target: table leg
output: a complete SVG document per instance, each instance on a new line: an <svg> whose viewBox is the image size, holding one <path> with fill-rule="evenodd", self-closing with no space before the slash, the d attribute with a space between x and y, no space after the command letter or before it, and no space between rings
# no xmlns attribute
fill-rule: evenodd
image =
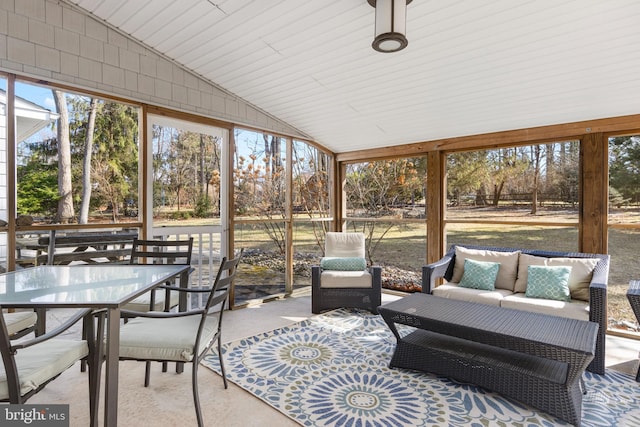
<svg viewBox="0 0 640 427"><path fill-rule="evenodd" d="M106 364L105 375L105 393L104 426L117 426L118 404L118 386L119 364L119 346L120 324L120 308L109 308L107 315L107 322L106 345L105 359Z"/></svg>
<svg viewBox="0 0 640 427"><path fill-rule="evenodd" d="M185 292L179 292L179 303L178 310L182 312L189 310L188 306L187 293ZM188 287L190 271L185 271L180 277L180 287L186 288ZM176 362L176 373L183 373L184 369L184 363L180 362Z"/></svg>
<svg viewBox="0 0 640 427"><path fill-rule="evenodd" d="M38 336L42 335L46 333L46 309L44 308L36 308L35 310L37 314L37 317L35 331L35 335Z"/></svg>
<svg viewBox="0 0 640 427"><path fill-rule="evenodd" d="M104 336L104 326L105 312L97 312L89 314L85 317L83 326L90 348L88 360L89 370L90 398L90 427L96 427L99 425L98 420L98 411L100 391L100 381L103 358Z"/></svg>

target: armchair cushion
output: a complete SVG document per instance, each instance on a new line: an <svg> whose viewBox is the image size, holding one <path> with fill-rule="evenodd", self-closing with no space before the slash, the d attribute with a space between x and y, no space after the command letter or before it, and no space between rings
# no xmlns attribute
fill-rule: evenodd
<svg viewBox="0 0 640 427"><path fill-rule="evenodd" d="M325 257L365 257L365 241L364 234L360 233L327 232L325 238Z"/></svg>
<svg viewBox="0 0 640 427"><path fill-rule="evenodd" d="M321 273L320 288L372 288L372 276L370 272L366 270L354 271L346 271L326 270Z"/></svg>
<svg viewBox="0 0 640 427"><path fill-rule="evenodd" d="M323 257L321 260L320 265L323 270L361 271L366 269L366 262L365 258L361 257Z"/></svg>
<svg viewBox="0 0 640 427"><path fill-rule="evenodd" d="M478 261L500 262L500 266L495 283L495 289L501 289L514 290L518 269L518 263L519 251L509 252L494 251L488 250L471 249L459 246L456 246L455 253L456 253L453 274L450 282L459 283L464 272L464 261L468 258Z"/></svg>
<svg viewBox="0 0 640 427"><path fill-rule="evenodd" d="M20 393L23 395L36 389L67 369L80 359L86 357L89 352L88 346L86 341L59 339L51 339L30 347L21 349L16 353L15 358L20 380ZM9 395L6 372L3 363L0 367L0 399L9 399Z"/></svg>

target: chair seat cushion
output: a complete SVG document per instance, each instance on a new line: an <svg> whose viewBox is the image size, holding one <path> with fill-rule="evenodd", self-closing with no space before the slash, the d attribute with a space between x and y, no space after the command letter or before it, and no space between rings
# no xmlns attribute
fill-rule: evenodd
<svg viewBox="0 0 640 427"><path fill-rule="evenodd" d="M146 318L140 317L134 318L122 326L120 340L120 357L128 359L190 362L193 358L195 341L199 325L202 317L199 313L194 315L169 318ZM204 350L214 337L218 329L218 318L213 315L207 317L200 341L200 351Z"/></svg>
<svg viewBox="0 0 640 427"><path fill-rule="evenodd" d="M355 271L343 271L325 270L321 272L320 288L372 288L372 276L367 270Z"/></svg>
<svg viewBox="0 0 640 427"><path fill-rule="evenodd" d="M496 306L500 306L502 300L507 296L512 294L512 292L504 289L484 290L460 287L455 283L446 283L435 288L432 292L433 295L446 298L450 298L473 302L477 302Z"/></svg>
<svg viewBox="0 0 640 427"><path fill-rule="evenodd" d="M148 292L132 300L124 306L124 310L129 310L142 312L155 311L163 311L165 306L165 299L166 291L163 289L159 289L155 291L155 300L153 310L150 310L151 296L151 292ZM170 291L170 308L179 304L179 292L175 291Z"/></svg>
<svg viewBox="0 0 640 427"><path fill-rule="evenodd" d="M7 325L7 329L10 336L25 329L29 328L35 325L37 321L37 314L32 310L27 311L19 311L11 313L5 313L3 314L5 321Z"/></svg>
<svg viewBox="0 0 640 427"><path fill-rule="evenodd" d="M19 350L15 356L21 387L20 393L23 395L39 387L63 372L79 360L87 356L89 351L86 341L60 339L56 338ZM7 379L3 363L0 367L0 399L9 399Z"/></svg>

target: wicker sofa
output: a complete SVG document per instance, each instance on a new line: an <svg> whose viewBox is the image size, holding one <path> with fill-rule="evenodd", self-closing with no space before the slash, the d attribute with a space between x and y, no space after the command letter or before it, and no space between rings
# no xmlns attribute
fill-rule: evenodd
<svg viewBox="0 0 640 427"><path fill-rule="evenodd" d="M550 251L465 245L453 245L440 261L422 267L422 292L442 297L483 303L503 307L591 321L600 324L597 340L595 357L587 369L592 372L603 375L605 371L605 341L607 325L607 286L610 255L581 253L555 252ZM527 291L529 266L545 266L570 267L570 276L568 280L570 295L564 301L537 296L533 298ZM499 268L493 289L478 289L460 285L466 266L478 265L478 261L486 263L499 263ZM441 277L446 281L438 286Z"/></svg>

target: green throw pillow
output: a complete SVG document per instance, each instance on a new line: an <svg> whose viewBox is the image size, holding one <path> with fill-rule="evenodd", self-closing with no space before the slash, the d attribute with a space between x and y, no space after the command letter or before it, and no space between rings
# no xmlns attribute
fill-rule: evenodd
<svg viewBox="0 0 640 427"><path fill-rule="evenodd" d="M466 258L464 264L464 271L461 279L459 283L459 287L493 291L495 288L495 284L498 273L500 267L500 263L483 261L477 261L472 259Z"/></svg>
<svg viewBox="0 0 640 427"><path fill-rule="evenodd" d="M567 266L541 266L529 265L527 272L528 276L525 296L532 298L539 298L563 301L571 301L570 292L568 284L571 271L571 267Z"/></svg>
<svg viewBox="0 0 640 427"><path fill-rule="evenodd" d="M320 265L323 270L355 271L363 271L366 267L366 262L365 258L359 257L323 257L321 260Z"/></svg>

